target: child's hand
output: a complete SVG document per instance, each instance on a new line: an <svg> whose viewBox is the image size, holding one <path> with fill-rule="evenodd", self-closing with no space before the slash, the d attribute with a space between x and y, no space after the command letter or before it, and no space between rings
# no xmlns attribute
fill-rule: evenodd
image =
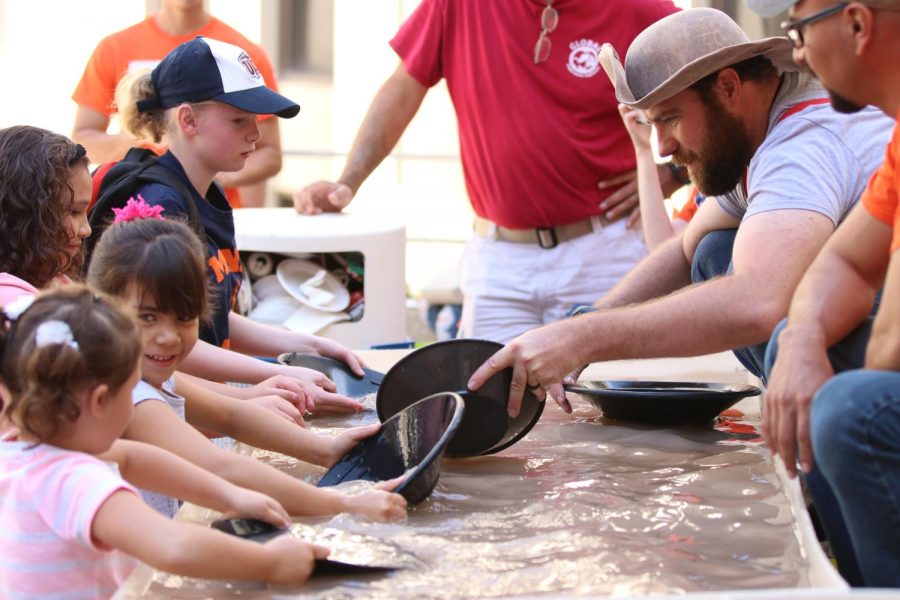
<svg viewBox="0 0 900 600"><path fill-rule="evenodd" d="M401 519L406 516L407 502L401 495L387 491L395 489L404 479L399 477L394 479L376 484L372 490L357 495L345 497L346 512L363 515L375 521L389 521Z"/></svg>
<svg viewBox="0 0 900 600"><path fill-rule="evenodd" d="M344 395L318 388L312 391L315 405L313 412L317 414L325 412L349 413L362 411L364 407L359 401Z"/></svg>
<svg viewBox="0 0 900 600"><path fill-rule="evenodd" d="M359 376L364 376L363 366L366 366L363 360L349 349L334 341L323 337L317 337L311 344L313 350L320 356L329 357L346 363L355 374Z"/></svg>
<svg viewBox="0 0 900 600"><path fill-rule="evenodd" d="M619 104L618 109L624 124L630 136L636 152L651 150L650 140L651 128L650 124L644 119L642 111L633 109L623 104Z"/></svg>
<svg viewBox="0 0 900 600"><path fill-rule="evenodd" d="M230 510L222 512L225 518L237 517L242 518L255 518L271 524L279 528L284 528L290 525L290 520L286 511L279 502L264 494L234 485L230 485L227 494L226 500Z"/></svg>
<svg viewBox="0 0 900 600"><path fill-rule="evenodd" d="M262 407L274 413L278 416L290 422L295 423L300 426L306 426L301 412L293 404L281 397L272 395L259 397L252 398L247 401Z"/></svg>
<svg viewBox="0 0 900 600"><path fill-rule="evenodd" d="M279 374L268 378L255 385L244 388L237 388L234 396L243 399L252 399L257 397L274 395L280 397L296 406L302 413L311 409L306 404L306 393L298 378ZM323 375L314 371L322 379L324 384L330 381ZM310 374L310 378L314 380L316 375Z"/></svg>
<svg viewBox="0 0 900 600"><path fill-rule="evenodd" d="M281 584L300 584L305 582L311 574L314 567L314 559L319 558L326 558L331 551L326 547L306 542L288 535L281 535L265 543L263 547L271 556L270 562L271 570L267 578L269 582Z"/></svg>
<svg viewBox="0 0 900 600"><path fill-rule="evenodd" d="M352 428L342 432L336 436L328 439L330 445L324 466L328 468L332 466L362 440L376 434L382 428L380 423Z"/></svg>

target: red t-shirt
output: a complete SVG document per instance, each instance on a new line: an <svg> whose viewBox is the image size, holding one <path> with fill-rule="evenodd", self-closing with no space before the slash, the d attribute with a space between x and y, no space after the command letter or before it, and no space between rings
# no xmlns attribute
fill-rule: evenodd
<svg viewBox="0 0 900 600"><path fill-rule="evenodd" d="M154 14L142 22L105 37L96 47L71 98L78 104L108 116L115 112L114 97L116 87L120 79L131 69L154 67L175 47L198 36L204 36L235 45L245 50L259 70L269 89L278 90L276 78L267 55L263 49L229 26L213 17L200 29L185 35L170 35L159 27ZM241 206L236 189L227 189L228 201L235 207Z"/></svg>
<svg viewBox="0 0 900 600"><path fill-rule="evenodd" d="M636 166L633 148L619 115L612 85L596 60L601 44L609 41L623 58L632 40L648 25L678 10L670 0L557 0L552 4L559 14L558 26L549 36L553 47L547 62L533 64L533 50L541 31L541 13L546 6L545 0L424 0L390 42L410 74L428 88L445 77L458 119L461 155L468 194L476 214L509 228L558 226L600 214L599 203L611 192L598 190L597 182Z"/></svg>
<svg viewBox="0 0 900 600"><path fill-rule="evenodd" d="M893 254L900 246L900 125L895 125L892 137L887 149L885 161L874 173L862 198L862 203L871 215L888 225L893 227L893 237L890 250ZM900 120L900 113L896 116Z"/></svg>

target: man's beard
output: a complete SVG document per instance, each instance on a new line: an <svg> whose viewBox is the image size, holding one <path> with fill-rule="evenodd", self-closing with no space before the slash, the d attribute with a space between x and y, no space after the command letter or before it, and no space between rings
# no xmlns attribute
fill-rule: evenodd
<svg viewBox="0 0 900 600"><path fill-rule="evenodd" d="M745 128L737 118L727 112L715 96L703 101L706 107L705 124L706 134L702 149L698 153L680 150L673 153L672 158L676 164L687 164L691 181L703 195L722 195L734 189L740 181L755 151Z"/></svg>
<svg viewBox="0 0 900 600"><path fill-rule="evenodd" d="M864 106L858 105L831 90L826 88L829 94L831 105L834 110L839 113L848 114L856 113L864 108Z"/></svg>
<svg viewBox="0 0 900 600"><path fill-rule="evenodd" d="M826 91L828 92L832 108L837 112L845 114L850 114L855 113L863 109L864 105L859 105L852 102L841 95L826 87ZM824 84L817 74L810 68L816 78Z"/></svg>

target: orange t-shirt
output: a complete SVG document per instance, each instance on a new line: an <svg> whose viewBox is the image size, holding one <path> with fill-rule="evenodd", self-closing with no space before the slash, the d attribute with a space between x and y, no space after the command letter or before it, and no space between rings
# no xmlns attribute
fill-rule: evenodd
<svg viewBox="0 0 900 600"><path fill-rule="evenodd" d="M884 163L877 169L871 178L862 198L862 203L871 215L889 226L893 226L893 236L890 250L893 254L900 246L900 125L895 125L892 137L888 145Z"/></svg>
<svg viewBox="0 0 900 600"><path fill-rule="evenodd" d="M198 30L186 35L170 35L160 28L153 14L141 22L104 38L96 47L72 96L76 103L108 116L115 112L114 97L116 87L120 79L131 69L153 67L177 46L198 36L205 36L238 46L247 52L261 73L267 86L277 92L277 82L270 62L264 49L218 19L211 17L208 23ZM236 208L240 204L236 190L227 190L229 200Z"/></svg>
<svg viewBox="0 0 900 600"><path fill-rule="evenodd" d="M688 222L691 220L696 213L699 207L697 200L699 195L699 192L696 187L692 187L689 193L689 200L679 209L674 209L672 217L672 221L679 219Z"/></svg>

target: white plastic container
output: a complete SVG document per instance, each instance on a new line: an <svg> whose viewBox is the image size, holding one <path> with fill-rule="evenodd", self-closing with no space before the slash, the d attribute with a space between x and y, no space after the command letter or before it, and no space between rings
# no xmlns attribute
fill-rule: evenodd
<svg viewBox="0 0 900 600"><path fill-rule="evenodd" d="M365 310L360 321L335 323L322 330L319 334L356 349L368 349L373 345L400 342L407 340L405 309L405 228L402 223L366 215L357 215L340 213L309 216L300 215L291 208L254 208L234 210L237 246L240 251L271 252L294 256L323 252L362 252L364 259L364 284Z"/></svg>

